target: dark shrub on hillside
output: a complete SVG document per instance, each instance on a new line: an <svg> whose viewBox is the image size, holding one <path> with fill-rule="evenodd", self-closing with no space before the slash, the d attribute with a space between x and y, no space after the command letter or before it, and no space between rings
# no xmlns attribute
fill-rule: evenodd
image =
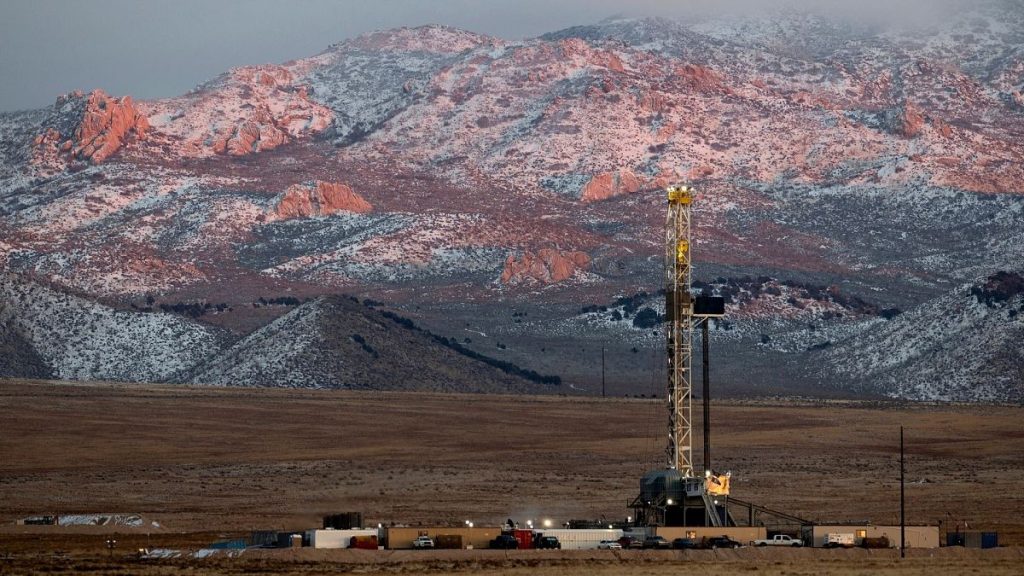
<svg viewBox="0 0 1024 576"><path fill-rule="evenodd" d="M1024 293L1024 278L1019 274L1012 272L1000 271L988 277L984 284L973 286L969 292L981 303L991 308L995 308L1019 294Z"/></svg>
<svg viewBox="0 0 1024 576"><path fill-rule="evenodd" d="M656 311L648 307L639 310L633 319L633 326L639 328L653 328L659 324L659 316Z"/></svg>

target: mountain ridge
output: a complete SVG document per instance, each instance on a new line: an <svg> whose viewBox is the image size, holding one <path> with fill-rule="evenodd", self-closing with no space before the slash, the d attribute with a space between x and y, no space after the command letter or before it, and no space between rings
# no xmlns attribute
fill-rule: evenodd
<svg viewBox="0 0 1024 576"><path fill-rule="evenodd" d="M916 309L1024 260L1024 151L1018 142L1024 131L1024 40L1008 23L1024 21L1020 8L995 3L968 24L947 23L968 49L957 53L943 35L901 36L894 31L847 30L808 17L781 21L753 31L746 22L615 20L511 42L439 25L377 32L332 45L318 55L281 64L237 67L178 97L147 101L72 92L48 110L0 114L0 265L8 275L52 283L61 290L120 305L155 297L159 303L222 302L232 308L212 319L237 342L280 319L251 305L266 286L311 297L344 291L384 301L397 310L420 311L417 322L439 335L474 330L491 336L473 351L527 367L554 365L529 346L522 319L506 310L531 308L552 318L531 337L570 351L613 334L581 331L572 306L660 288L664 185L684 179L697 185L695 248L699 280L752 274L839 287L882 308ZM801 382L840 377L859 387L836 357L830 372L793 374ZM874 393L928 396L885 377ZM568 351L561 375L580 379L587 365ZM632 333L621 347L658 348L654 340ZM810 352L771 350L788 360L815 362ZM1019 351L997 346L1008 367L1019 361ZM740 308L731 307L738 325L757 323ZM497 347L499 337L523 339L520 346ZM937 315L921 313L920 322L940 326ZM752 349L762 335L741 330ZM731 343L735 335L715 330L715 338ZM846 330L832 317L814 322ZM976 387L968 376L957 387Z"/></svg>

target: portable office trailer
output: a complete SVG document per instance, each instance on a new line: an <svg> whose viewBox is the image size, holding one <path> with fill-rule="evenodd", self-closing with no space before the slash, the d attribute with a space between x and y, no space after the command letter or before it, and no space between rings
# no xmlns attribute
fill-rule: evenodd
<svg viewBox="0 0 1024 576"><path fill-rule="evenodd" d="M363 529L347 530L317 529L306 531L306 538L308 541L308 546L315 548L347 548L351 546L351 539L355 536L378 536L378 529Z"/></svg>
<svg viewBox="0 0 1024 576"><path fill-rule="evenodd" d="M900 544L900 533L901 529L899 525L880 526L868 525L814 525L805 530L805 538L809 534L810 544L814 547L825 547L827 535L831 533L851 533L855 535L855 546L861 546L865 538L872 539L884 537L888 539L890 547L899 548ZM938 548L940 543L938 526L907 525L906 530L906 548Z"/></svg>
<svg viewBox="0 0 1024 576"><path fill-rule="evenodd" d="M545 529L535 531L540 535L557 537L563 550L597 549L600 542L604 540L617 540L623 536L623 531L619 529Z"/></svg>

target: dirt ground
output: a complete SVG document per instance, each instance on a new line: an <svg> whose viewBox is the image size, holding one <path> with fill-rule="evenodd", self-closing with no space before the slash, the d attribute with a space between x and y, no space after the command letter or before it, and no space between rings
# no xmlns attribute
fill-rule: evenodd
<svg viewBox="0 0 1024 576"><path fill-rule="evenodd" d="M360 510L368 524L496 525L507 519L625 519L641 473L663 465L665 407L657 400L276 390L0 381L0 573L90 570L99 573L173 573L175 561L125 565L123 555L108 559L102 542L116 531L121 555L137 547L199 548L217 539L241 536L255 529L315 528L324 514ZM998 530L1002 545L1024 546L1024 407L770 400L714 402L712 407L714 468L733 473L733 493L739 498L815 521L897 523L899 489L898 444L900 424L906 428L908 523L941 523L941 529ZM939 550L901 562L886 554L837 556L807 549L808 556L728 557L727 570L798 574L925 573L937 569L997 574L1022 572L1020 548L995 551ZM644 555L552 556L488 556L492 551L474 551L479 555L447 559L416 557L370 570L431 573L467 570L476 573L535 573L539 561L547 573L611 573L663 574L697 557ZM231 574L256 570L300 574L368 568L346 556L285 556L280 551L207 561L203 572ZM33 514L129 513L143 516L142 527L16 527L15 520ZM701 557L698 568L724 575L712 558ZM699 433L694 440L697 462L701 461Z"/></svg>

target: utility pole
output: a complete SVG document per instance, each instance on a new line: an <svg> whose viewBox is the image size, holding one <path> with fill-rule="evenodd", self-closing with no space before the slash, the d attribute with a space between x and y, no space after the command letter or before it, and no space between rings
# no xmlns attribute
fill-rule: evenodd
<svg viewBox="0 0 1024 576"><path fill-rule="evenodd" d="M901 558L905 558L905 550L906 546L905 535L905 468L904 445L904 430L902 424L900 427L900 541L900 554Z"/></svg>
<svg viewBox="0 0 1024 576"><path fill-rule="evenodd" d="M602 387L602 398L606 397L606 390L605 367L605 347L603 344L601 354L601 367L602 381L601 379Z"/></svg>

